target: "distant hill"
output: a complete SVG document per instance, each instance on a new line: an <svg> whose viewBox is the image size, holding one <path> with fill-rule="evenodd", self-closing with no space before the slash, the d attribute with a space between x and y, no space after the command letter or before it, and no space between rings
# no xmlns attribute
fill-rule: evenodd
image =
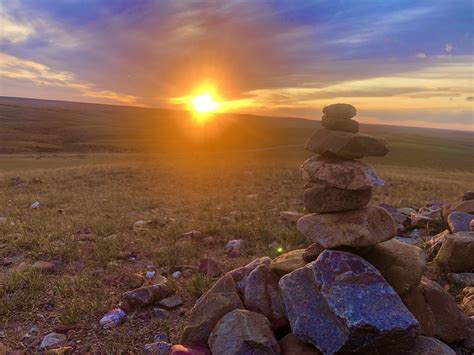
<svg viewBox="0 0 474 355"><path fill-rule="evenodd" d="M216 114L216 118L210 123L204 126L199 126L192 122L191 113L186 111L68 102L4 97L0 97L0 153L63 152L127 152L160 151L198 149L202 150L221 149L257 148L285 144L301 144L312 129L319 126L319 122L295 118L275 118L236 114Z"/></svg>
<svg viewBox="0 0 474 355"><path fill-rule="evenodd" d="M295 147L300 150L309 135L320 126L320 121L296 118L266 117L242 114L217 114L212 122L201 127L194 123L190 112L174 110L43 100L22 98L0 97L0 154L29 153L88 153L111 152L173 152L257 150L275 147ZM387 164L400 162L410 166L426 165L438 167L464 167L472 170L474 133L469 132L377 125L361 124L361 131L386 137L389 142L391 150L389 157L383 160Z"/></svg>

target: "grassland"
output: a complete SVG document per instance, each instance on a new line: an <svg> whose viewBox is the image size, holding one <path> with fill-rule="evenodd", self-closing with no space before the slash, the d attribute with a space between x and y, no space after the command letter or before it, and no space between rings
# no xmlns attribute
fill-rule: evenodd
<svg viewBox="0 0 474 355"><path fill-rule="evenodd" d="M138 310L128 316L126 323L111 330L102 330L98 322L101 316L118 302L121 294L132 287L133 275L151 268L167 273L179 265L197 265L200 257L212 257L223 262L227 270L243 264L257 256L276 256L276 245L288 251L305 243L295 227L281 220L279 212L284 210L303 211L299 164L310 155L302 149L302 143L318 123L298 121L297 127L285 127L283 120L270 127L260 123L227 146L223 141L185 147L187 141L178 141L172 145L182 148L172 152L159 149L162 145L143 151L128 149L112 154L93 150L90 135L83 138L85 152L64 149L64 144L54 153L19 150L23 153L0 155L0 216L7 217L7 223L0 224L0 260L12 257L13 264L0 267L0 331L5 336L0 341L13 348L34 351L44 335L53 330L67 333L71 344L81 351L141 351L158 330L168 331L172 341L176 341L195 299L214 281L197 274L175 282L177 292L186 303L167 320L159 321L153 317L151 308ZM473 188L474 174L472 163L472 133L367 126L363 130L376 132L388 138L392 150L386 157L368 160L386 181L386 186L376 191L372 204L385 202L400 206L419 207L430 199L458 200L464 191ZM242 257L229 258L223 248L228 240L241 238L248 242ZM39 260L54 262L57 266L55 273L39 273L28 266ZM131 228L136 220L154 220L150 229L136 233ZM191 230L201 231L200 239L180 238L181 234ZM39 334L23 338L33 324L39 327ZM40 201L40 209L28 208L33 201ZM244 141L250 137L265 137L263 141ZM22 120L18 119L9 129L18 129ZM128 255L136 256L136 261L129 260ZM122 135L113 144L122 143ZM78 130L84 133L83 127L78 123Z"/></svg>

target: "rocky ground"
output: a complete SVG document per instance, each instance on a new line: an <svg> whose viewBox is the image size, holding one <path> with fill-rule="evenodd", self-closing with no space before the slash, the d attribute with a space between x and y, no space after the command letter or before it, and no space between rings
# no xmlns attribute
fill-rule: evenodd
<svg viewBox="0 0 474 355"><path fill-rule="evenodd" d="M220 157L176 166L176 161L160 163L153 168L147 163L42 171L2 176L0 230L1 296L0 311L0 341L5 350L21 352L44 352L59 348L58 352L116 351L123 350L167 354L174 343L173 353L205 353L212 349L214 353L250 351L246 346L263 348L268 353L318 353L316 347L326 353L334 352L338 343L345 350L369 345L362 342L354 317L366 318L368 313L397 315L396 319L382 318L365 319L371 326L370 336L379 339L372 344L404 345L416 354L432 347L436 351L468 353L472 338L465 314L472 317L472 281L470 216L472 196L462 193L469 188L468 178L446 183L454 172L413 175L401 168L381 167L375 175L364 164L351 163L350 173L362 167L357 179L345 179L343 174L307 182L304 190L298 165L308 157L299 156L300 162L271 157L262 165L262 159ZM335 328L342 334L337 342L317 332L318 328L329 329L335 316L346 321ZM305 164L312 173L302 176L307 180L322 173L317 158L311 158ZM347 305L353 305L354 299L371 299L371 304L357 303L358 315L347 314ZM351 231L355 225L363 225L363 239L337 230ZM314 303L307 309L297 302L307 296ZM304 225L308 221L322 229L316 235ZM323 306L327 318L315 317ZM342 264L347 269L339 276L335 271ZM315 328L313 319L320 319L324 326ZM380 178L386 181L383 188L377 187ZM367 286L359 295L361 282ZM328 270L316 277L316 270ZM379 309L380 303L393 308Z"/></svg>

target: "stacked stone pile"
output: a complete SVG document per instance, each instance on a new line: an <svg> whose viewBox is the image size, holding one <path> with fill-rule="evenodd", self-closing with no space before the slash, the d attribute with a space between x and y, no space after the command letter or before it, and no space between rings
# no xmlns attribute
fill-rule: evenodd
<svg viewBox="0 0 474 355"><path fill-rule="evenodd" d="M190 313L189 322L182 335L181 342L191 349L208 349L211 354L324 354L347 353L384 354L454 354L453 350L445 343L469 344L468 318L462 312L451 295L435 282L425 278L426 260L423 250L418 247L396 240L397 225L387 208L368 206L374 187L383 186L384 182L371 167L356 159L368 156L384 156L389 151L383 139L358 133L359 125L353 118L357 112L352 105L336 104L324 108L323 127L311 136L305 147L316 155L304 162L301 169L305 181L304 206L309 213L298 220L297 228L307 239L309 248L290 251L272 260L267 257L260 258L221 277L213 287L198 300Z"/></svg>

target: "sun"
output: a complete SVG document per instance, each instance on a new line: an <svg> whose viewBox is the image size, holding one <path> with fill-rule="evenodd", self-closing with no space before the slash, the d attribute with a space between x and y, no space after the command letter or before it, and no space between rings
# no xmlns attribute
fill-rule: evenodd
<svg viewBox="0 0 474 355"><path fill-rule="evenodd" d="M192 105L194 109L197 113L209 113L217 110L219 106L219 104L210 93L203 93L193 98L192 103Z"/></svg>

